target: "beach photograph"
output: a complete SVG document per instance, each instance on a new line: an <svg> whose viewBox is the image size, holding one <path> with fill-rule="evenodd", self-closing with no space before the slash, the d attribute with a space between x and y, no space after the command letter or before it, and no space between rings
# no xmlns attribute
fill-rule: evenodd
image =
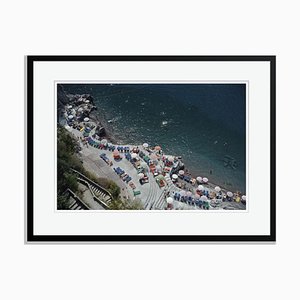
<svg viewBox="0 0 300 300"><path fill-rule="evenodd" d="M246 147L247 133L246 126L247 96L247 85L243 83L115 83L56 83L57 110L57 210L120 210L177 211L246 210L248 201L246 187L247 178L246 161Z"/></svg>

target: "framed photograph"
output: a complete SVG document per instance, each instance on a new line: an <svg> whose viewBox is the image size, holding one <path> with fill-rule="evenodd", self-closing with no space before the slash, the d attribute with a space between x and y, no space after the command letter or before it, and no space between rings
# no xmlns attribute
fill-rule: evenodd
<svg viewBox="0 0 300 300"><path fill-rule="evenodd" d="M26 127L27 159L26 242L260 242L272 242L276 240L275 223L275 56L28 56L26 64L27 74Z"/></svg>

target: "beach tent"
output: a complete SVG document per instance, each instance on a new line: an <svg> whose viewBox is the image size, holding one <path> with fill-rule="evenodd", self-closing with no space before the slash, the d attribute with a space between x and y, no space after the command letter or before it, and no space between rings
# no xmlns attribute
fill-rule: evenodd
<svg viewBox="0 0 300 300"><path fill-rule="evenodd" d="M179 172L179 175L184 175L184 170L179 170L178 174Z"/></svg>
<svg viewBox="0 0 300 300"><path fill-rule="evenodd" d="M200 176L195 179L200 183L202 182L202 176L201 178Z"/></svg>
<svg viewBox="0 0 300 300"><path fill-rule="evenodd" d="M217 186L214 188L216 192L220 192L221 190L222 189L218 186Z"/></svg>
<svg viewBox="0 0 300 300"><path fill-rule="evenodd" d="M208 178L205 177L201 180L205 183L209 182L208 181Z"/></svg>

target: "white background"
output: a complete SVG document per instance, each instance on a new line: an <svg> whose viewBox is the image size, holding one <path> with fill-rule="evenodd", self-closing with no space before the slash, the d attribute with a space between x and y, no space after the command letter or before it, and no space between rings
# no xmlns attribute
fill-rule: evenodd
<svg viewBox="0 0 300 300"><path fill-rule="evenodd" d="M1 206L0 228L1 232L0 295L2 299L181 299L278 299L284 297L299 298L298 276L299 264L299 197L291 195L293 187L299 187L299 58L300 48L297 42L299 23L297 1L153 1L144 4L140 1L6 1L1 8L1 57L1 78L2 124L9 122L9 130L2 127L1 154ZM167 245L24 245L24 203L23 164L24 58L25 54L244 54L277 54L277 243L269 245L263 244L237 245L233 244ZM9 136L15 142L8 142Z"/></svg>

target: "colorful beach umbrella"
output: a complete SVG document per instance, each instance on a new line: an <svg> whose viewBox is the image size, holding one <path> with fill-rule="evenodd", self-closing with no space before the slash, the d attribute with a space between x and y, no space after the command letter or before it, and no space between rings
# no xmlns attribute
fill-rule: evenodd
<svg viewBox="0 0 300 300"><path fill-rule="evenodd" d="M165 180L164 176L162 175L158 175L156 178L156 179L161 180Z"/></svg>

